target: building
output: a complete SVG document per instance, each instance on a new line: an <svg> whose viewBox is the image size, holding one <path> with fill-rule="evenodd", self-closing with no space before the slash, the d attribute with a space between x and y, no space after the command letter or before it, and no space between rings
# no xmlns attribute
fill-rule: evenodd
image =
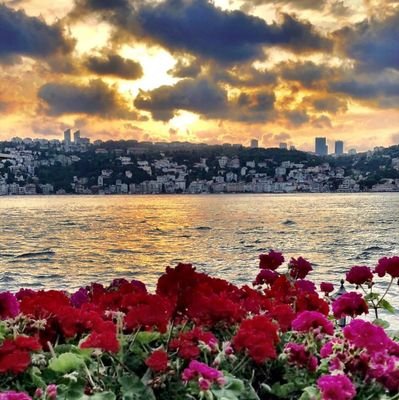
<svg viewBox="0 0 399 400"><path fill-rule="evenodd" d="M339 156L344 154L344 142L340 140L336 140L338 141L335 141L335 155Z"/></svg>
<svg viewBox="0 0 399 400"><path fill-rule="evenodd" d="M288 148L288 147L287 143L280 143L279 146L280 150L281 149L287 150Z"/></svg>
<svg viewBox="0 0 399 400"><path fill-rule="evenodd" d="M328 146L325 137L316 137L315 140L315 151L316 155L323 156L329 155L328 154Z"/></svg>
<svg viewBox="0 0 399 400"><path fill-rule="evenodd" d="M66 146L70 146L71 144L71 131L72 130L68 129L64 131L64 143Z"/></svg>
<svg viewBox="0 0 399 400"><path fill-rule="evenodd" d="M74 143L77 144L81 143L80 142L80 130L76 130L78 131L75 131L73 135L74 139Z"/></svg>
<svg viewBox="0 0 399 400"><path fill-rule="evenodd" d="M256 139L252 139L250 145L251 148L258 148L259 146L258 140Z"/></svg>

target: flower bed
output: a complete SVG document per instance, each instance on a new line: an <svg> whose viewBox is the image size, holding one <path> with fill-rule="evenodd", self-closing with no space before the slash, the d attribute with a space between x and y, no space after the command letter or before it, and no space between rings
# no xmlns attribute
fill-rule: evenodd
<svg viewBox="0 0 399 400"><path fill-rule="evenodd" d="M142 282L117 279L108 287L95 283L70 294L60 291L36 291L22 289L14 295L8 292L0 293L0 400L56 399L131 400L173 400L206 399L213 400L306 399L344 400L357 399L397 399L399 390L399 347L398 338L388 336L377 314L381 308L394 312L384 296L399 275L399 257L381 259L374 271L364 266L351 267L346 280L365 292L363 296L354 290L332 301L334 288L331 283L321 283L320 295L311 281L305 279L313 266L301 257L290 260L285 268L283 254L272 251L260 256L260 270L252 285L238 287L224 280L199 273L189 264L180 264L175 268L168 268L158 281L155 294L149 293ZM388 275L391 279L384 294L374 293L373 282L378 277ZM369 308L377 318L374 323L355 317L369 312ZM342 330L335 321L352 317Z"/></svg>

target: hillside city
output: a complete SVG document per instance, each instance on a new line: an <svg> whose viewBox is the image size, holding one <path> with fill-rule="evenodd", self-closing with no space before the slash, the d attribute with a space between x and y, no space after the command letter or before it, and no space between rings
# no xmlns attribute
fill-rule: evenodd
<svg viewBox="0 0 399 400"><path fill-rule="evenodd" d="M73 194L133 194L188 193L192 194L207 193L282 193L305 192L317 193L330 192L399 192L399 145L387 148L379 147L363 153L357 153L353 149L344 155L344 143L340 141L335 142L335 154L328 155L327 138L315 138L315 153L298 151L282 142L278 148L259 148L257 139L252 140L249 147L228 144L218 145L196 144L184 142L139 142L134 140L120 141L105 141L97 140L92 143L77 131L72 135L69 129L64 132L64 140L24 139L16 137L7 142L0 142L0 195Z"/></svg>

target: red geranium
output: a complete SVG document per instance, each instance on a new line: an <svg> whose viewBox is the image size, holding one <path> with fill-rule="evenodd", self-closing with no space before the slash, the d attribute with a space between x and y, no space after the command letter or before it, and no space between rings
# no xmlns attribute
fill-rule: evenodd
<svg viewBox="0 0 399 400"><path fill-rule="evenodd" d="M119 351L120 344L117 338L116 331L116 326L110 321L102 323L100 326L97 326L95 331L92 332L85 341L81 343L80 348L98 348L104 351L115 353Z"/></svg>
<svg viewBox="0 0 399 400"><path fill-rule="evenodd" d="M267 254L261 254L259 257L260 261L259 266L259 268L264 269L276 270L277 268L283 264L284 260L284 258L281 252L276 252L272 250Z"/></svg>
<svg viewBox="0 0 399 400"><path fill-rule="evenodd" d="M373 277L373 275L370 268L366 266L353 266L346 274L346 280L350 283L358 285L361 285L372 281Z"/></svg>
<svg viewBox="0 0 399 400"><path fill-rule="evenodd" d="M334 317L338 319L347 316L353 317L364 313L368 313L368 306L366 302L361 295L355 292L351 292L343 294L339 297L333 302L332 306Z"/></svg>
<svg viewBox="0 0 399 400"><path fill-rule="evenodd" d="M301 257L297 258L299 259L291 258L291 259L289 263L290 275L295 279L303 279L307 276L309 272L313 270L313 269L310 262L305 259Z"/></svg>
<svg viewBox="0 0 399 400"><path fill-rule="evenodd" d="M21 373L27 369L31 362L30 351L36 351L41 349L41 345L36 338L24 336L19 336L15 339L5 339L0 348L0 373L4 373L11 372L15 374Z"/></svg>
<svg viewBox="0 0 399 400"><path fill-rule="evenodd" d="M299 314L292 323L292 329L301 332L308 332L314 329L320 329L320 331L330 335L334 334L334 326L331 321L326 318L326 316L319 312L315 311L304 311Z"/></svg>
<svg viewBox="0 0 399 400"><path fill-rule="evenodd" d="M330 293L334 291L334 285L331 283L326 282L322 282L320 285L320 290L326 294L328 295Z"/></svg>
<svg viewBox="0 0 399 400"><path fill-rule="evenodd" d="M152 370L155 372L163 372L167 369L168 365L168 357L167 353L163 350L156 350L145 360L145 364Z"/></svg>
<svg viewBox="0 0 399 400"><path fill-rule="evenodd" d="M259 364L263 363L268 359L272 359L276 358L276 346L279 341L277 326L270 319L265 316L255 316L254 318L245 320L241 323L239 330L233 340L233 344L237 351L246 350L252 359Z"/></svg>
<svg viewBox="0 0 399 400"><path fill-rule="evenodd" d="M399 256L395 256L390 258L385 257L380 259L376 267L374 272L379 273L377 274L381 277L385 276L385 274L389 274L393 278L398 278L399 276Z"/></svg>

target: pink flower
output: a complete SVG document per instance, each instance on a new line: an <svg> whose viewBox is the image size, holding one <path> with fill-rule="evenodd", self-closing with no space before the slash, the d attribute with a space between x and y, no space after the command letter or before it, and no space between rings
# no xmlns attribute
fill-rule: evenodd
<svg viewBox="0 0 399 400"><path fill-rule="evenodd" d="M322 400L350 400L354 398L356 394L356 390L353 384L350 380L346 375L324 375L317 380L317 385L321 392Z"/></svg>
<svg viewBox="0 0 399 400"><path fill-rule="evenodd" d="M353 266L350 270L350 271L346 273L346 280L350 283L358 285L361 285L368 282L371 282L373 278L373 275L370 268L366 266Z"/></svg>
<svg viewBox="0 0 399 400"><path fill-rule="evenodd" d="M369 353L373 354L389 347L391 340L387 335L382 327L377 326L367 321L357 319L352 321L349 325L345 327L343 331L345 338L351 342L352 344L360 349L366 348Z"/></svg>
<svg viewBox="0 0 399 400"><path fill-rule="evenodd" d="M32 398L28 395L26 393L20 392L11 391L7 391L5 392L1 392L0 395L0 400L32 400Z"/></svg>
<svg viewBox="0 0 399 400"><path fill-rule="evenodd" d="M189 381L193 380L198 379L199 386L201 390L208 390L214 382L215 383L220 386L223 386L225 383L225 379L222 372L207 365L201 362L195 361L197 360L192 360L187 368L183 371L182 376L183 381Z"/></svg>
<svg viewBox="0 0 399 400"><path fill-rule="evenodd" d="M9 318L13 318L19 314L19 304L17 299L14 294L13 294L9 292L2 292L4 293L0 293L0 318L3 319Z"/></svg>
<svg viewBox="0 0 399 400"><path fill-rule="evenodd" d="M323 281L320 285L320 290L326 294L332 293L334 289L334 285L330 283L324 282Z"/></svg>
<svg viewBox="0 0 399 400"><path fill-rule="evenodd" d="M263 254L259 256L260 261L259 266L259 268L264 269L276 270L284 261L284 257L283 257L282 253L271 250L268 254Z"/></svg>
<svg viewBox="0 0 399 400"><path fill-rule="evenodd" d="M53 384L51 384L47 386L46 390L46 394L49 400L55 400L57 396L57 385Z"/></svg>
<svg viewBox="0 0 399 400"><path fill-rule="evenodd" d="M290 275L295 279L304 279L310 271L314 270L313 269L310 262L303 258L304 257L299 257L298 259L292 258L291 259L289 263Z"/></svg>
<svg viewBox="0 0 399 400"><path fill-rule="evenodd" d="M385 257L380 259L374 271L375 272L381 277L385 276L386 273L390 275L391 275L392 278L398 278L399 276L399 256L395 256L390 258Z"/></svg>
<svg viewBox="0 0 399 400"><path fill-rule="evenodd" d="M304 332L308 332L314 329L320 328L322 332L331 335L334 333L334 326L331 321L328 320L324 315L319 312L315 311L304 311L300 313L292 323L292 329L297 331Z"/></svg>
<svg viewBox="0 0 399 400"><path fill-rule="evenodd" d="M356 317L354 316L360 315L364 313L368 313L368 306L367 304L361 295L355 292L350 292L342 295L335 300L332 305L333 313L335 318L337 319L341 318L345 316Z"/></svg>

